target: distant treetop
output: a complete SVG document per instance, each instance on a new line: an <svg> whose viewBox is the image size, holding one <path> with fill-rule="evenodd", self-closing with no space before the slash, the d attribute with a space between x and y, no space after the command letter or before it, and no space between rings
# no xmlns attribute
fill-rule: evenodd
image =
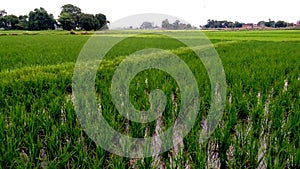
<svg viewBox="0 0 300 169"><path fill-rule="evenodd" d="M53 14L49 13L42 7L34 9L33 11L30 11L28 15L20 15L19 17L14 15L7 15L7 12L4 10L0 10L0 28L8 30L13 30L17 29L24 30L44 30L61 28L65 30L78 29L87 30L94 30L107 29L107 24L109 22L104 14L100 13L95 15L82 13L80 8L71 4L66 4L61 7L61 12L59 18L55 20Z"/></svg>

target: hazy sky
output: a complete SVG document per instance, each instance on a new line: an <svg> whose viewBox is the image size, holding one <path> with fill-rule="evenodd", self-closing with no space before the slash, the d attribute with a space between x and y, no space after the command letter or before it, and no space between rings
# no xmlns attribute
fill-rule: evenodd
<svg viewBox="0 0 300 169"><path fill-rule="evenodd" d="M82 12L94 14L99 13L105 14L109 20L113 22L124 17L137 14L146 13L161 13L171 15L187 21L193 25L196 26L202 25L206 23L207 19L226 20L252 23L256 23L261 20L267 21L270 18L275 21L282 20L296 23L300 18L300 0L179 0L110 0L30 0L26 1L8 0L0 0L0 9L5 9L10 14L20 15L21 14L27 14L36 8L43 7L50 13L54 14L55 18L58 18L62 5L70 3L81 8Z"/></svg>

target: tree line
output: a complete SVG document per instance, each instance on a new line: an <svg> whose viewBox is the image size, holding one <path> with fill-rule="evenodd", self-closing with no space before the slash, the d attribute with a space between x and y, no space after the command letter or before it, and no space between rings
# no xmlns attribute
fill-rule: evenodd
<svg viewBox="0 0 300 169"><path fill-rule="evenodd" d="M223 20L221 21L208 19L207 22L207 24L203 26L200 27L205 28L236 28L240 28L245 24L237 21L233 22L225 20ZM289 23L284 21L278 21L276 22L269 19L269 21L261 21L256 24L258 26L263 27L267 27L280 28L292 26L294 25L293 23Z"/></svg>
<svg viewBox="0 0 300 169"><path fill-rule="evenodd" d="M168 19L166 19L162 21L162 28L167 29L173 30L184 29L192 29L193 27L192 28L191 24L180 23L179 19L178 21L177 19L174 23L170 24L172 23L169 23Z"/></svg>
<svg viewBox="0 0 300 169"><path fill-rule="evenodd" d="M179 30L190 29L194 29L196 28L191 26L193 25L189 24L182 23L178 20L174 21L176 22L170 23L168 19L166 19L162 21L161 26L162 27L156 26L154 26L154 23L146 21L142 23L140 27L137 29L158 29L160 28L170 30ZM132 29L132 27L129 28Z"/></svg>
<svg viewBox="0 0 300 169"><path fill-rule="evenodd" d="M80 8L71 4L67 4L61 7L62 9L58 19L54 19L53 14L49 13L42 7L34 9L33 11L30 11L28 15L18 15L20 16L13 15L9 15L8 16L4 9L0 11L0 28L7 30L53 30L59 28L66 30L78 29L87 31L94 30L106 29L109 22L104 14L100 13L96 14L97 15L82 13Z"/></svg>

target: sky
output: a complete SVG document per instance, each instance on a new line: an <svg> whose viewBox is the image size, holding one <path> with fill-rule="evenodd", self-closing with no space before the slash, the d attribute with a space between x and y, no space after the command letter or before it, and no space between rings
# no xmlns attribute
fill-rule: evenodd
<svg viewBox="0 0 300 169"><path fill-rule="evenodd" d="M282 20L295 23L300 19L300 0L179 0L122 0L43 0L31 0L27 1L15 0L0 0L0 10L5 9L8 14L21 15L27 14L36 8L43 7L56 18L60 15L61 7L65 4L72 4L81 8L82 12L91 14L102 13L106 15L109 21L114 22L120 19L128 16L146 13L159 13L174 16L186 21L194 26L205 25L208 19L220 20L237 21L247 23L256 23L262 20L268 21L270 19L277 21Z"/></svg>

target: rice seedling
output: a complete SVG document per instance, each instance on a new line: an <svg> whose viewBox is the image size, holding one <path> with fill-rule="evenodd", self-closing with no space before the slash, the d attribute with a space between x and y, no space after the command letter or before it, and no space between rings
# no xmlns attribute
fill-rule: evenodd
<svg viewBox="0 0 300 169"><path fill-rule="evenodd" d="M299 31L217 31L205 33L212 42L222 61L226 75L227 91L227 98L223 116L214 134L204 142L200 142L200 130L207 128L205 120L209 110L211 97L210 82L204 66L191 50L187 49L182 43L164 36L158 36L153 32L131 37L135 32L127 31L120 34L114 31L103 33L95 36L124 36L129 37L117 45L108 53L99 67L95 81L95 87L99 109L109 124L113 128L121 133L134 137L155 136L155 134L166 130L173 125L180 109L181 92L174 78L161 70L152 69L141 72L131 81L129 88L131 102L137 110L146 111L150 108L149 95L153 89L161 89L165 93L167 100L166 107L162 117L152 122L143 124L128 120L120 114L112 101L110 90L111 80L117 67L127 56L136 51L146 48L159 48L167 50L176 54L188 65L197 80L200 98L200 106L196 123L185 138L176 138L176 132L173 139L180 139L180 144L172 149L157 156L140 159L132 159L115 155L98 146L86 133L79 122L72 101L72 77L76 60L81 49L90 36L73 36L62 33L43 32L37 35L24 35L20 32L18 36L0 36L0 141L0 166L4 168L156 168L203 168L207 167L228 168L300 168L299 132L300 122L300 36ZM181 31L176 36L192 38L199 32L195 31ZM142 57L135 61L142 61Z"/></svg>

